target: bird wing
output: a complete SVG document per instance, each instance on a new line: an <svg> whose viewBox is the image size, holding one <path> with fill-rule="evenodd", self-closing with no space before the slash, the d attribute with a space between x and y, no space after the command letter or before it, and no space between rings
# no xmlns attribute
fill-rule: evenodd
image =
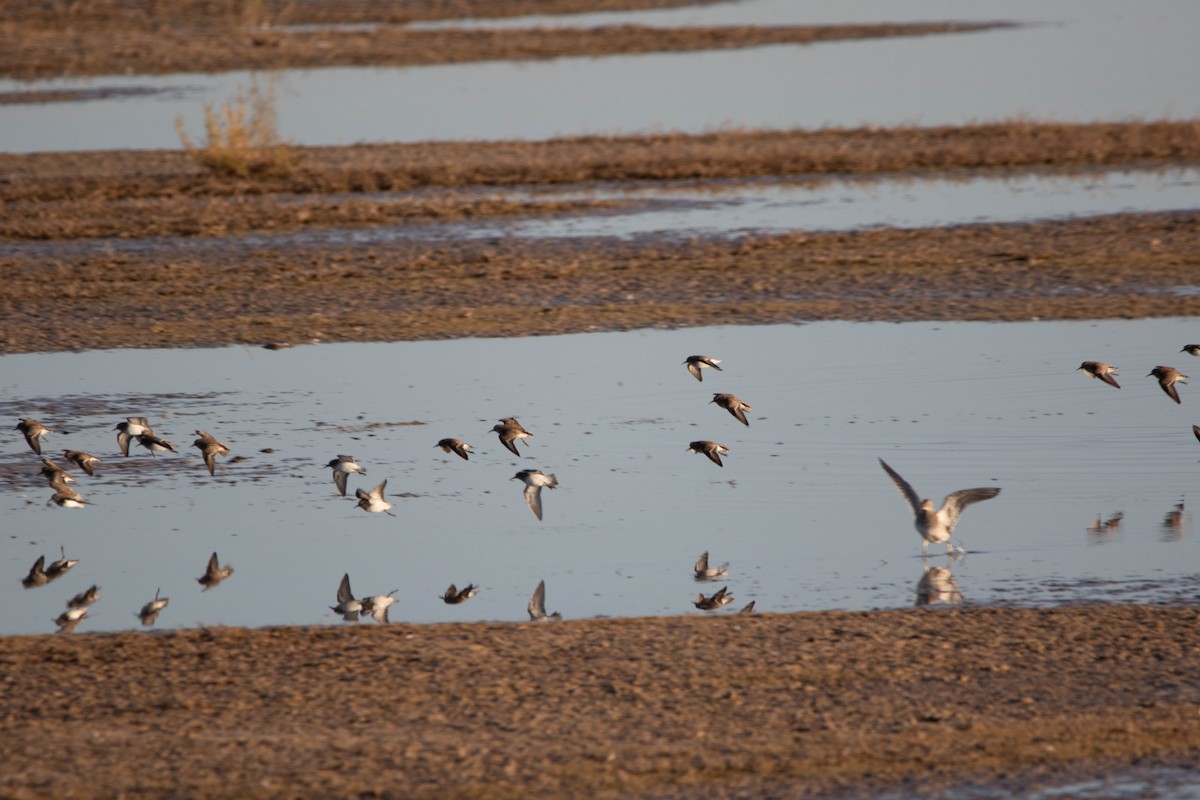
<svg viewBox="0 0 1200 800"><path fill-rule="evenodd" d="M211 475L215 475L215 459L217 452L216 448L206 444L202 450L204 462Z"/></svg>
<svg viewBox="0 0 1200 800"><path fill-rule="evenodd" d="M541 497L541 487L530 484L525 487L524 494L525 500L539 522L543 517Z"/></svg>
<svg viewBox="0 0 1200 800"><path fill-rule="evenodd" d="M515 455L520 455L515 443L515 438L510 436L503 432L500 436L500 440L503 445Z"/></svg>
<svg viewBox="0 0 1200 800"><path fill-rule="evenodd" d="M880 464L885 471L891 478L901 493L907 501L915 514L919 511L921 504L921 500L908 482L906 481L883 460L879 459Z"/></svg>
<svg viewBox="0 0 1200 800"><path fill-rule="evenodd" d="M1107 373L1097 374L1096 376L1106 383L1116 388L1121 388L1119 384L1116 380L1112 375Z"/></svg>
<svg viewBox="0 0 1200 800"><path fill-rule="evenodd" d="M119 431L117 438L117 442L123 456L128 457L130 443L132 436L124 431Z"/></svg>
<svg viewBox="0 0 1200 800"><path fill-rule="evenodd" d="M1000 493L1000 489L993 487L975 488L957 491L947 496L943 501L942 507L938 513L943 520L947 530L952 532L960 515L965 508L972 504L995 497Z"/></svg>
<svg viewBox="0 0 1200 800"><path fill-rule="evenodd" d="M342 496L346 496L348 474L336 468L333 471L333 479L336 487ZM360 498L364 496L360 488L355 494Z"/></svg>
<svg viewBox="0 0 1200 800"><path fill-rule="evenodd" d="M703 382L702 372L700 366L691 359L686 362L688 370L696 380Z"/></svg>
<svg viewBox="0 0 1200 800"><path fill-rule="evenodd" d="M545 605L545 588L544 581L540 581L530 598L527 608L530 618L535 620L546 616Z"/></svg>
<svg viewBox="0 0 1200 800"><path fill-rule="evenodd" d="M343 576L337 591L337 599L339 604L347 603L354 600L350 584L348 573Z"/></svg>
<svg viewBox="0 0 1200 800"><path fill-rule="evenodd" d="M697 574L701 574L708 568L709 558L709 551L704 551L698 558L694 566L694 570Z"/></svg>

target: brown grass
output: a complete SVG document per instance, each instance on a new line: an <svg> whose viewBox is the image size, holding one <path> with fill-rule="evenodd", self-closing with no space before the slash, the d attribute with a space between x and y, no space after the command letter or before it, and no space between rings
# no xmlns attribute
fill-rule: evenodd
<svg viewBox="0 0 1200 800"><path fill-rule="evenodd" d="M254 79L248 92L239 89L235 98L225 102L218 108L206 103L204 107L205 142L196 146L187 134L182 116L176 119L176 129L185 152L195 162L216 175L246 178L253 176L281 176L289 174L296 167L296 153L291 144L280 137L277 126L275 82L269 81L265 90Z"/></svg>

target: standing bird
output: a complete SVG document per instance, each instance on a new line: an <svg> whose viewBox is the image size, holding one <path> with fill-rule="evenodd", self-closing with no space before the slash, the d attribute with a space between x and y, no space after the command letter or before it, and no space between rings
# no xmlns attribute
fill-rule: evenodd
<svg viewBox="0 0 1200 800"><path fill-rule="evenodd" d="M545 473L536 469L521 470L509 480L520 480L525 484L524 497L531 510L539 521L543 519L541 496L541 491L543 487L554 489L559 485L555 475Z"/></svg>
<svg viewBox="0 0 1200 800"><path fill-rule="evenodd" d="M1115 367L1103 362L1093 361L1084 361L1077 370L1081 370L1092 377L1097 378L1116 388L1121 388L1114 376L1119 368Z"/></svg>
<svg viewBox="0 0 1200 800"><path fill-rule="evenodd" d="M383 482L368 492L360 488L355 491L358 499L357 507L365 511L374 513L383 512L390 516L396 516L388 510L394 507L393 503L386 501L384 494L387 483L386 478Z"/></svg>
<svg viewBox="0 0 1200 800"><path fill-rule="evenodd" d="M912 486L880 458L880 465L891 478L914 512L914 526L922 538L922 557L928 557L928 544L946 542L948 555L954 553L950 540L960 515L967 506L997 496L1001 489L993 487L967 489L954 492L946 496L940 509L935 509L931 500L919 498Z"/></svg>
<svg viewBox="0 0 1200 800"><path fill-rule="evenodd" d="M78 559L68 559L65 555L65 547L60 544L60 559L54 561L45 568L45 574L49 580L54 580L60 577L78 564Z"/></svg>
<svg viewBox="0 0 1200 800"><path fill-rule="evenodd" d="M117 442L123 456L128 457L129 453L129 446L132 439L139 435L146 434L153 436L154 433L145 417L127 417L125 421L118 423L113 429L118 431Z"/></svg>
<svg viewBox="0 0 1200 800"><path fill-rule="evenodd" d="M1183 347L1180 352L1186 352L1190 355L1200 357L1200 344L1188 344Z"/></svg>
<svg viewBox="0 0 1200 800"><path fill-rule="evenodd" d="M718 365L722 361L708 356L698 355L688 356L684 363L688 370L697 381L703 381L702 368L711 368L721 372L722 370Z"/></svg>
<svg viewBox="0 0 1200 800"><path fill-rule="evenodd" d="M147 449L153 457L159 452L168 452L177 453L174 444L151 433L142 433L135 437L139 445Z"/></svg>
<svg viewBox="0 0 1200 800"><path fill-rule="evenodd" d="M501 443L515 455L521 456L515 444L518 440L530 438L534 435L525 429L515 418L510 417L501 419L498 424L493 427L491 431L497 433Z"/></svg>
<svg viewBox="0 0 1200 800"><path fill-rule="evenodd" d="M704 551L699 557L695 563L694 568L694 572L696 580L710 580L719 577L727 576L728 571L728 562L719 566L709 566L709 555L708 551Z"/></svg>
<svg viewBox="0 0 1200 800"><path fill-rule="evenodd" d="M44 570L45 560L45 556L39 556L30 569L27 576L22 579L22 584L25 589L40 587L48 583L49 579Z"/></svg>
<svg viewBox="0 0 1200 800"><path fill-rule="evenodd" d="M716 610L731 602L735 599L733 595L727 595L727 586L722 588L707 598L702 593L698 594L696 598L693 602L696 608L703 610Z"/></svg>
<svg viewBox="0 0 1200 800"><path fill-rule="evenodd" d="M204 587L203 592L215 587L221 582L227 578L234 572L234 568L230 564L220 568L217 552L213 552L207 564L206 571L204 575L197 579L200 584Z"/></svg>
<svg viewBox="0 0 1200 800"><path fill-rule="evenodd" d="M147 626L153 625L159 614L169 603L169 598L160 598L160 588L156 588L155 598L145 604L137 614L142 625Z"/></svg>
<svg viewBox="0 0 1200 800"><path fill-rule="evenodd" d="M1188 376L1182 374L1173 367L1165 366L1156 366L1146 377L1155 377L1163 391L1178 404L1182 404L1175 385L1178 382L1188 383Z"/></svg>
<svg viewBox="0 0 1200 800"><path fill-rule="evenodd" d="M333 470L333 478L335 485L342 496L346 496L347 486L347 479L349 474L360 474L365 476L367 472L364 468L357 464L354 457L350 455L339 455L325 466Z"/></svg>
<svg viewBox="0 0 1200 800"><path fill-rule="evenodd" d="M41 455L41 439L52 432L38 421L31 418L20 418L18 425L14 428L22 432L28 445L36 455Z"/></svg>
<svg viewBox="0 0 1200 800"><path fill-rule="evenodd" d="M101 463L101 459L85 452L70 450L64 450L64 457L65 459L75 464L87 474L90 476L95 476L95 465Z"/></svg>
<svg viewBox="0 0 1200 800"><path fill-rule="evenodd" d="M193 446L200 450L207 468L211 475L215 475L215 459L217 455L225 456L230 454L230 450L225 444L221 443L205 431L197 429L195 433L199 438L193 442Z"/></svg>
<svg viewBox="0 0 1200 800"><path fill-rule="evenodd" d="M693 441L689 445L688 452L695 454L703 454L718 466L723 468L723 463L720 456L729 454L729 448L722 444L716 442L704 440Z"/></svg>
<svg viewBox="0 0 1200 800"><path fill-rule="evenodd" d="M445 453L449 453L453 452L465 460L469 460L469 454L473 449L471 445L461 440L453 438L444 438L439 440L435 447L440 447Z"/></svg>
<svg viewBox="0 0 1200 800"><path fill-rule="evenodd" d="M393 596L399 589L392 591L385 595L370 596L362 599L361 604L361 613L371 615L377 622L383 624L390 624L388 610L391 605L396 602Z"/></svg>
<svg viewBox="0 0 1200 800"><path fill-rule="evenodd" d="M441 597L444 603L449 604L459 604L477 595L477 587L473 584L469 584L461 590L456 589L455 584L451 584Z"/></svg>
<svg viewBox="0 0 1200 800"><path fill-rule="evenodd" d="M358 621L362 607L362 603L355 599L351 590L348 573L343 575L337 591L337 605L329 608L342 616L344 621Z"/></svg>
<svg viewBox="0 0 1200 800"><path fill-rule="evenodd" d="M532 594L527 605L527 611L532 622L544 622L561 620L562 616L560 612L555 612L551 614L547 614L545 604L545 584L543 579L539 583Z"/></svg>
<svg viewBox="0 0 1200 800"><path fill-rule="evenodd" d="M714 393L713 399L709 403L715 403L720 407L725 409L739 421L744 425L749 426L747 419L744 412L751 410L751 406L733 395L725 393Z"/></svg>

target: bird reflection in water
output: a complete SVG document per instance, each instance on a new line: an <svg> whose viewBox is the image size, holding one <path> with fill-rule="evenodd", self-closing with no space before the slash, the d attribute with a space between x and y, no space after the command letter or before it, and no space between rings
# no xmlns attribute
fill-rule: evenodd
<svg viewBox="0 0 1200 800"><path fill-rule="evenodd" d="M916 596L915 605L919 607L941 603L949 605L961 604L965 600L949 567L925 566L921 577L916 587Z"/></svg>

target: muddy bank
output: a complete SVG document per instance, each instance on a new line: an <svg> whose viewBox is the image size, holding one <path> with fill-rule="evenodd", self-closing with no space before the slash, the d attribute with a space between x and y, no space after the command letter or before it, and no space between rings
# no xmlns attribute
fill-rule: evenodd
<svg viewBox="0 0 1200 800"><path fill-rule="evenodd" d="M738 240L560 240L404 241L378 245L279 246L222 239L185 247L172 239L120 251L104 245L25 245L0 249L2 353L122 347L208 346L319 341L377 341L531 335L604 330L839 319L857 320L1091 318L1200 315L1200 211L921 230L885 230L754 237Z"/></svg>
<svg viewBox="0 0 1200 800"><path fill-rule="evenodd" d="M920 787L922 793L972 779L1003 787L1159 763L1193 763L1200 752L1197 686L1200 622L1195 609L1092 606L1041 610L981 609L569 621L555 625L503 624L184 631L166 634L68 635L0 638L6 698L2 726L7 752L0 792L9 797L331 797L719 797L810 796Z"/></svg>

